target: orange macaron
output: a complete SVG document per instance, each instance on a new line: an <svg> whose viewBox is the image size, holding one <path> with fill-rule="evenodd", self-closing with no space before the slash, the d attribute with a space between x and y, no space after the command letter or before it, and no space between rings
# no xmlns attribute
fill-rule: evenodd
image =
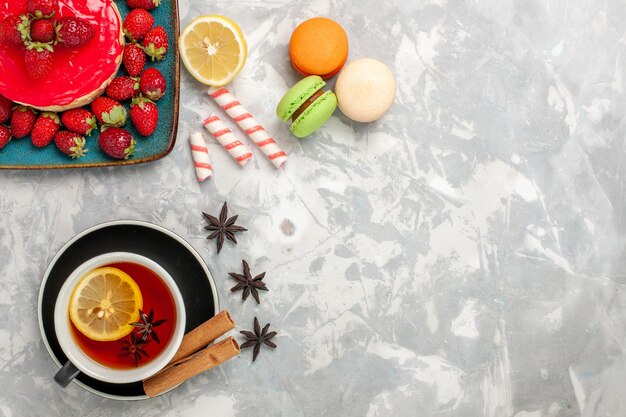
<svg viewBox="0 0 626 417"><path fill-rule="evenodd" d="M346 32L338 23L331 19L323 17L317 17L305 21L296 28L291 37L289 50L292 63L296 70L305 76L318 75L325 79L330 78L337 74L345 64L348 56L348 40Z"/></svg>

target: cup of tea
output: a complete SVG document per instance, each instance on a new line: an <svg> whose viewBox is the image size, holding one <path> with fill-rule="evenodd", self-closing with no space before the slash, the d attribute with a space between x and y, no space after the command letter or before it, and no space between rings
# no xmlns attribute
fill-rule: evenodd
<svg viewBox="0 0 626 417"><path fill-rule="evenodd" d="M83 263L70 274L59 292L54 311L55 332L60 346L68 360L55 376L55 381L65 388L80 372L101 381L120 384L141 381L155 374L165 367L175 355L184 336L186 320L184 302L176 283L164 268L154 261L141 255L127 252L113 252L100 255Z"/></svg>

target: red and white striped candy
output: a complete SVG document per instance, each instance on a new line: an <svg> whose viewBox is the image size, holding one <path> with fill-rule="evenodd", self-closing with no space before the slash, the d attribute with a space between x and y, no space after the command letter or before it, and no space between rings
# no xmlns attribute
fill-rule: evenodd
<svg viewBox="0 0 626 417"><path fill-rule="evenodd" d="M212 113L203 123L205 127L219 142L238 163L243 166L250 160L252 159L253 155L245 145L235 137L231 130L230 130L218 116Z"/></svg>
<svg viewBox="0 0 626 417"><path fill-rule="evenodd" d="M190 135L190 147L191 147L195 170L197 175L197 179L201 182L212 176L212 166L210 162L208 150L206 143L201 132L195 132Z"/></svg>
<svg viewBox="0 0 626 417"><path fill-rule="evenodd" d="M255 143L275 166L276 168L280 168L287 160L287 154L281 150L277 143L268 133L227 89L223 87L210 87L208 93L226 112Z"/></svg>

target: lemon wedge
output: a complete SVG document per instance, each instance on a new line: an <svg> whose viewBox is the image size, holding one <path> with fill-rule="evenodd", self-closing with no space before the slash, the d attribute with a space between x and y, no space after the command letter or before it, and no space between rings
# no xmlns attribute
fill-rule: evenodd
<svg viewBox="0 0 626 417"><path fill-rule="evenodd" d="M91 271L80 280L73 291L70 300L69 309L70 319L79 331L90 339L98 341L112 341L117 340L129 334L135 328L129 323L139 321L139 309L143 309L143 299L139 288L135 281L127 274L119 269L111 267L103 267Z"/></svg>
<svg viewBox="0 0 626 417"><path fill-rule="evenodd" d="M205 85L221 86L230 82L242 69L247 57L247 45L244 37L238 25L227 17L216 15L207 15L196 18L183 29L178 41L178 46L183 63L192 76Z"/></svg>

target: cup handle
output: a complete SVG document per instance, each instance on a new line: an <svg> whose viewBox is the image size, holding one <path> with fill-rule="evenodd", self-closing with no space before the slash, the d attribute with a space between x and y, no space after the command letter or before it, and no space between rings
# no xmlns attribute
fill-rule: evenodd
<svg viewBox="0 0 626 417"><path fill-rule="evenodd" d="M58 383L63 388L67 387L70 383L80 372L78 368L73 364L69 361L67 361L60 370L56 373L54 377L54 381Z"/></svg>

